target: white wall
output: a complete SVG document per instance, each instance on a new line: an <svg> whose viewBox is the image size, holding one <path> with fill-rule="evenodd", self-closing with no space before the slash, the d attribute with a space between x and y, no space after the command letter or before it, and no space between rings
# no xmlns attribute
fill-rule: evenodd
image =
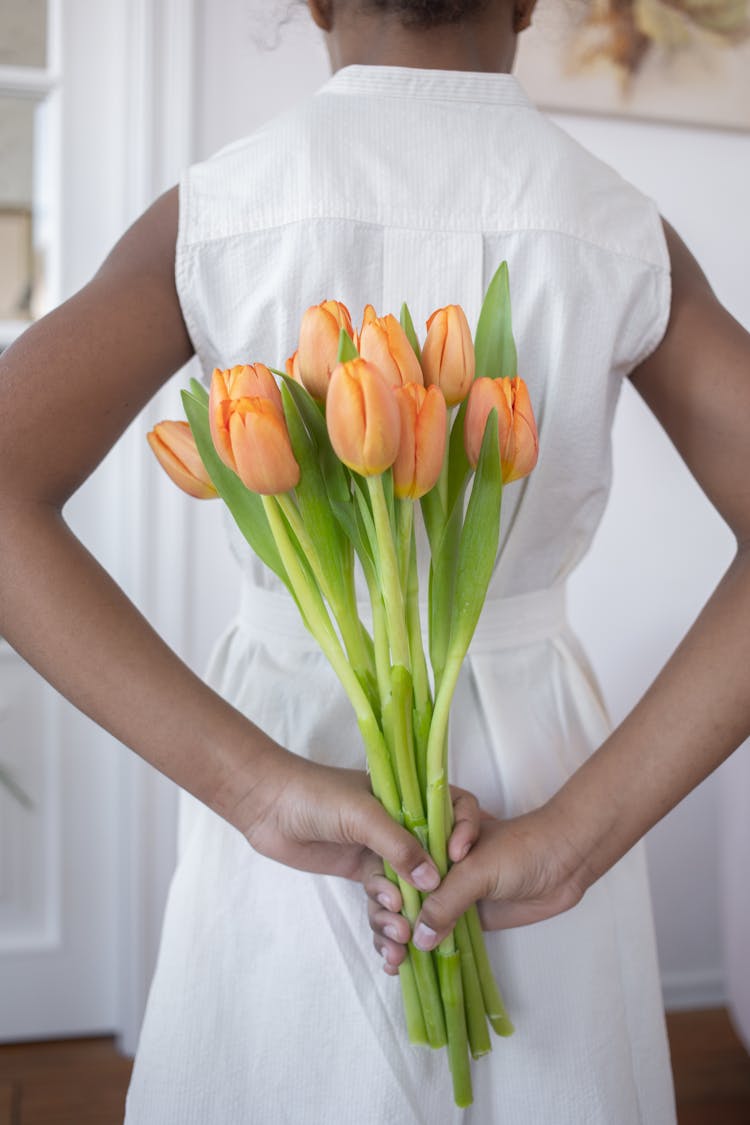
<svg viewBox="0 0 750 1125"><path fill-rule="evenodd" d="M572 582L572 617L598 671L614 719L620 719L635 702L689 625L731 557L732 541L636 394L624 393L615 430L615 481L611 501L593 549ZM721 299L740 321L750 326L750 288L746 285L747 215L750 181L750 136L602 118L560 117L560 124L656 199L661 209L698 257ZM658 939L667 1002L674 1006L719 1002L724 996L717 882L719 802L717 779L712 777L651 833L649 845ZM328 75L327 59L317 33L304 17L286 28L277 52L260 52L251 37L258 24L245 0L204 0L199 36L196 151L203 156L244 133L322 83ZM197 535L211 550L198 551L195 562L198 579L207 586L220 573L225 587L215 603L202 602L194 622L193 661L200 666L216 633L216 624L233 611L236 573L220 543L219 512L209 505L200 510Z"/></svg>

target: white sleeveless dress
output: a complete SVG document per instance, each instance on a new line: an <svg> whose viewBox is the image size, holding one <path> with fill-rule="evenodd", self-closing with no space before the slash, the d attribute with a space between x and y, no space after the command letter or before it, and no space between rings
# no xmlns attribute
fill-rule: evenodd
<svg viewBox="0 0 750 1125"><path fill-rule="evenodd" d="M396 313L406 298L420 332L434 307L457 301L475 326L482 295L499 262L508 260L520 363L539 421L541 460L531 477L508 487L504 496L502 543L485 610L458 687L451 730L451 774L497 816L512 816L542 804L607 735L608 723L594 679L565 621L565 580L589 546L605 503L610 480L610 428L622 378L658 345L666 327L670 298L668 256L656 207L551 124L507 75L353 66L338 71L311 99L186 174L181 184L176 277L184 315L204 371L257 359L283 367L305 308L326 298L343 299L358 322L365 302ZM569 912L543 923L486 936L490 954L517 1031L473 1067L475 1103L467 1112L454 1109L445 1054L411 1046L404 1035L399 983L385 975L372 947L363 890L347 881L292 871L255 854L238 833L197 802L185 801L180 860L168 901L162 943L128 1098L127 1125L669 1125L675 1116L643 849L638 845ZM236 538L241 608L215 650L208 677L215 687L281 744L317 761L362 768L362 750L350 705L277 582Z"/></svg>

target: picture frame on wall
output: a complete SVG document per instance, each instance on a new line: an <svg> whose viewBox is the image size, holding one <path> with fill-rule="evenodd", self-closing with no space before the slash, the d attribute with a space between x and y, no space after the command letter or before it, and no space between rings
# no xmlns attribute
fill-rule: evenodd
<svg viewBox="0 0 750 1125"><path fill-rule="evenodd" d="M535 104L552 111L597 113L750 131L750 0L588 0L539 0L532 26L521 37L515 74Z"/></svg>
<svg viewBox="0 0 750 1125"><path fill-rule="evenodd" d="M30 319L34 269L33 263L32 214L29 208L18 208L0 207L0 320L16 321Z"/></svg>

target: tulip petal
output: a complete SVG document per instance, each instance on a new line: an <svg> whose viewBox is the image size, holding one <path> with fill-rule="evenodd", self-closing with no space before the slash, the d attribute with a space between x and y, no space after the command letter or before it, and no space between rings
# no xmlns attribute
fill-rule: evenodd
<svg viewBox="0 0 750 1125"><path fill-rule="evenodd" d="M393 466L393 482L395 495L400 498L418 499L433 488L440 474L444 460L447 430L447 410L442 392L436 387L425 388L417 384L406 384L395 389L395 395L400 414L401 428L399 451Z"/></svg>
<svg viewBox="0 0 750 1125"><path fill-rule="evenodd" d="M170 421L157 424L152 431L147 434L147 440L159 463L175 484L188 494L199 499L211 499L217 496L216 490L211 483L210 479L196 448L187 422Z"/></svg>
<svg viewBox="0 0 750 1125"><path fill-rule="evenodd" d="M326 408L326 421L332 446L340 460L354 471L364 475L377 475L393 464L398 452L400 429L400 416L394 393L378 369L366 360L360 358L339 365L332 373Z"/></svg>
<svg viewBox="0 0 750 1125"><path fill-rule="evenodd" d="M238 475L247 488L262 495L273 495L286 492L295 487L299 480L299 468L293 453L284 417L278 413L271 402L264 398L247 398L237 402L230 419L229 430Z"/></svg>
<svg viewBox="0 0 750 1125"><path fill-rule="evenodd" d="M465 399L474 380L475 368L474 352L471 334L465 314L460 306L452 305L435 311L427 321L427 335L422 351L422 366L425 384L438 385L443 392L447 405L452 407Z"/></svg>

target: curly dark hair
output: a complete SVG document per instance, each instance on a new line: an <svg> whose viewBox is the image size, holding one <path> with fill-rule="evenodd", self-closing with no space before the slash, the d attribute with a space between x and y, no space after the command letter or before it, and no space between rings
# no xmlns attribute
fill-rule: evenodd
<svg viewBox="0 0 750 1125"><path fill-rule="evenodd" d="M419 29L427 29L456 22L480 13L487 7L487 0L360 0L361 8L378 10L398 16L404 26Z"/></svg>

